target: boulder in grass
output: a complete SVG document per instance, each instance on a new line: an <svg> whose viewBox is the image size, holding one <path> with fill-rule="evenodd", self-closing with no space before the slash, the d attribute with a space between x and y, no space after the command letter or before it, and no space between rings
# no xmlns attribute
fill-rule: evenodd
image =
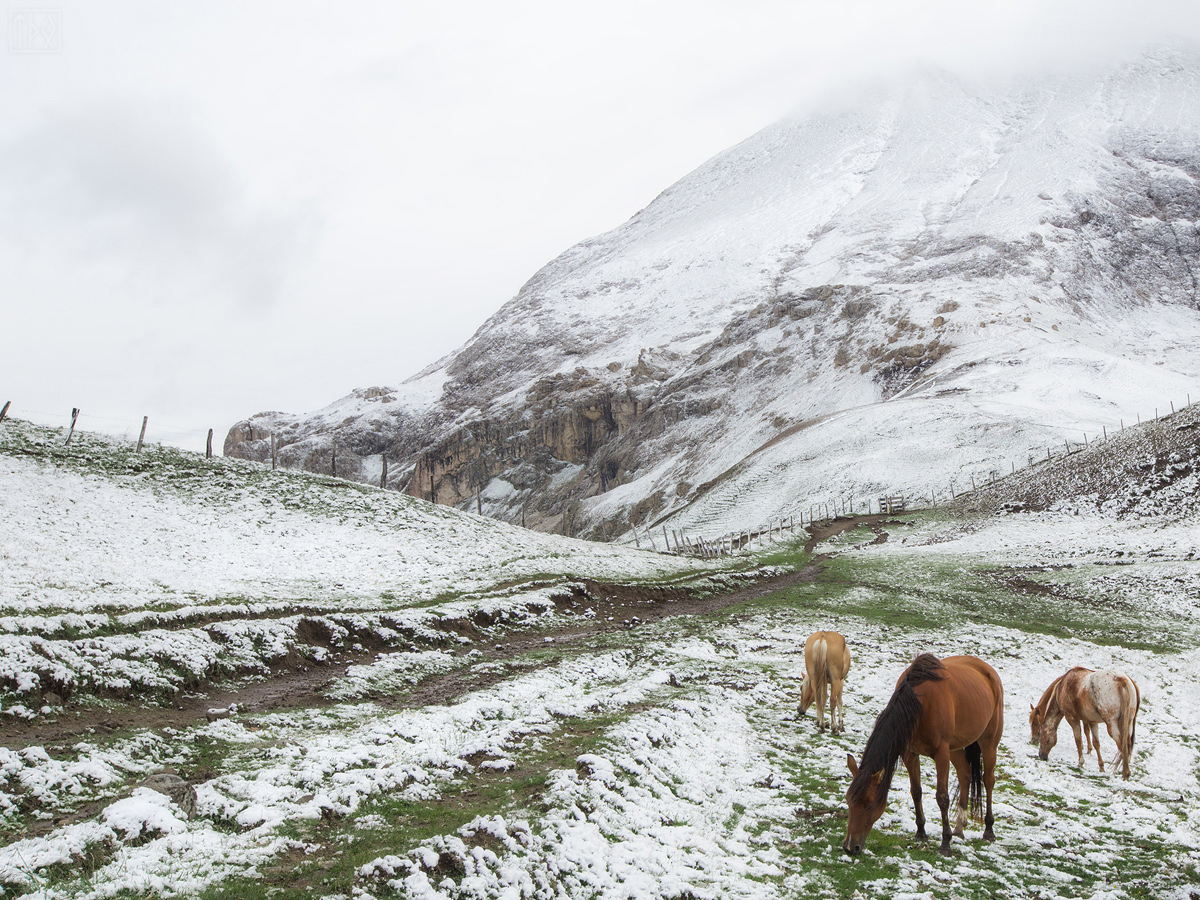
<svg viewBox="0 0 1200 900"><path fill-rule="evenodd" d="M161 772L150 775L138 786L149 788L166 796L176 803L189 819L194 818L197 805L197 794L195 788L185 780L174 773Z"/></svg>
<svg viewBox="0 0 1200 900"><path fill-rule="evenodd" d="M140 846L164 835L185 832L188 825L176 815L173 798L156 789L141 784L127 797L111 804L101 812L102 821L125 845Z"/></svg>

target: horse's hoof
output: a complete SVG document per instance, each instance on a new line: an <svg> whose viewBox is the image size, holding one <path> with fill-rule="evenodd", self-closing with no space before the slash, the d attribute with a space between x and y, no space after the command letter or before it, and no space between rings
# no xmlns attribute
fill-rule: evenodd
<svg viewBox="0 0 1200 900"><path fill-rule="evenodd" d="M948 857L952 855L949 843L944 843L939 846L938 853L944 857Z"/></svg>
<svg viewBox="0 0 1200 900"><path fill-rule="evenodd" d="M984 831L983 840L986 842L993 842L995 838L994 832L990 828Z"/></svg>
<svg viewBox="0 0 1200 900"><path fill-rule="evenodd" d="M953 836L961 839L965 838L965 834L964 830L960 827L958 827L952 832Z"/></svg>
<svg viewBox="0 0 1200 900"><path fill-rule="evenodd" d="M927 841L927 837L926 833L923 828L916 831L916 841L923 842Z"/></svg>

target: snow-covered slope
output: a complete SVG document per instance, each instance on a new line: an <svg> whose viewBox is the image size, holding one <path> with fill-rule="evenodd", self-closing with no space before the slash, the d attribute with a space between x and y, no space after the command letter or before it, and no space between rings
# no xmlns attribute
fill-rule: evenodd
<svg viewBox="0 0 1200 900"><path fill-rule="evenodd" d="M1200 54L1168 48L1106 72L985 88L933 73L881 88L849 105L780 122L717 157L670 188L623 226L572 248L542 269L456 353L397 387L362 390L304 418L264 413L233 427L226 454L265 459L273 432L284 464L377 480L387 456L390 486L531 525L598 537L669 516L709 530L743 527L835 495L933 491L1128 420L1200 392L1200 302L1194 270L1200 259Z"/></svg>
<svg viewBox="0 0 1200 900"><path fill-rule="evenodd" d="M696 571L697 564L673 557L542 534L347 482L279 472L236 461L210 460L167 448L150 448L137 455L131 445L77 432L72 446L64 448L60 432L9 419L0 425L0 694L36 708L47 693L68 697L77 690L110 695L170 695L198 679L245 671L258 672L301 654L322 656L320 645L367 627L405 642L438 644L477 623L514 622L553 612L555 587L572 578L645 580Z"/></svg>

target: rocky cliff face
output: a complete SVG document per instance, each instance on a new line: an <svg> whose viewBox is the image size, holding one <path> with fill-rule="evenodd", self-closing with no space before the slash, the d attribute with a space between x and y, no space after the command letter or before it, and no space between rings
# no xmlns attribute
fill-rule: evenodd
<svg viewBox="0 0 1200 900"><path fill-rule="evenodd" d="M542 269L455 354L396 387L361 390L309 416L264 413L237 424L226 439L225 454L266 461L275 433L280 464L379 482L386 457L388 487L543 529L604 538L665 517L706 529L736 528L806 506L813 498L892 491L925 492L1125 418L1200 389L1200 292L1200 59L1173 49L1102 74L985 90L933 75L863 98L857 106L781 122L715 158L676 184L622 227L572 248Z"/></svg>

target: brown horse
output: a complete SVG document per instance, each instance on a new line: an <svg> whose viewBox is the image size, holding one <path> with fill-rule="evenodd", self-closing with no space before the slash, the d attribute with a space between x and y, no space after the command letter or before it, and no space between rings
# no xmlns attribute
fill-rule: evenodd
<svg viewBox="0 0 1200 900"><path fill-rule="evenodd" d="M842 693L844 679L849 670L851 657L844 638L841 634L831 631L818 631L808 638L805 645L805 660L806 672L801 685L800 715L804 715L815 699L818 711L818 730L823 732L825 728L826 693L828 688L831 730L836 735L844 729Z"/></svg>
<svg viewBox="0 0 1200 900"><path fill-rule="evenodd" d="M1039 757L1045 761L1057 740L1057 732L1062 719L1066 718L1073 731L1078 753L1078 765L1083 768L1084 750L1080 725L1088 738L1088 751L1095 749L1100 771L1104 771L1104 763L1099 746L1099 724L1103 722L1117 746L1124 780L1130 778L1130 764L1135 734L1136 717L1140 707L1140 691L1134 681L1123 673L1115 670L1095 671L1078 666L1069 670L1049 687L1030 715L1031 731L1038 725Z"/></svg>
<svg viewBox="0 0 1200 900"><path fill-rule="evenodd" d="M1003 688L999 676L989 664L973 656L955 656L940 660L927 653L919 655L901 676L889 702L877 718L859 765L850 754L847 761L853 777L847 795L849 818L843 850L852 855L860 852L872 826L884 810L896 763L902 759L908 772L916 816L918 840L926 839L921 795L919 759L923 755L934 759L937 775L936 799L942 815L942 842L938 852L948 856L950 849L948 770L952 762L959 778L959 807L954 835L962 837L970 800L970 812L976 816L986 787L985 841L994 840L992 802L997 750L1003 730Z"/></svg>

